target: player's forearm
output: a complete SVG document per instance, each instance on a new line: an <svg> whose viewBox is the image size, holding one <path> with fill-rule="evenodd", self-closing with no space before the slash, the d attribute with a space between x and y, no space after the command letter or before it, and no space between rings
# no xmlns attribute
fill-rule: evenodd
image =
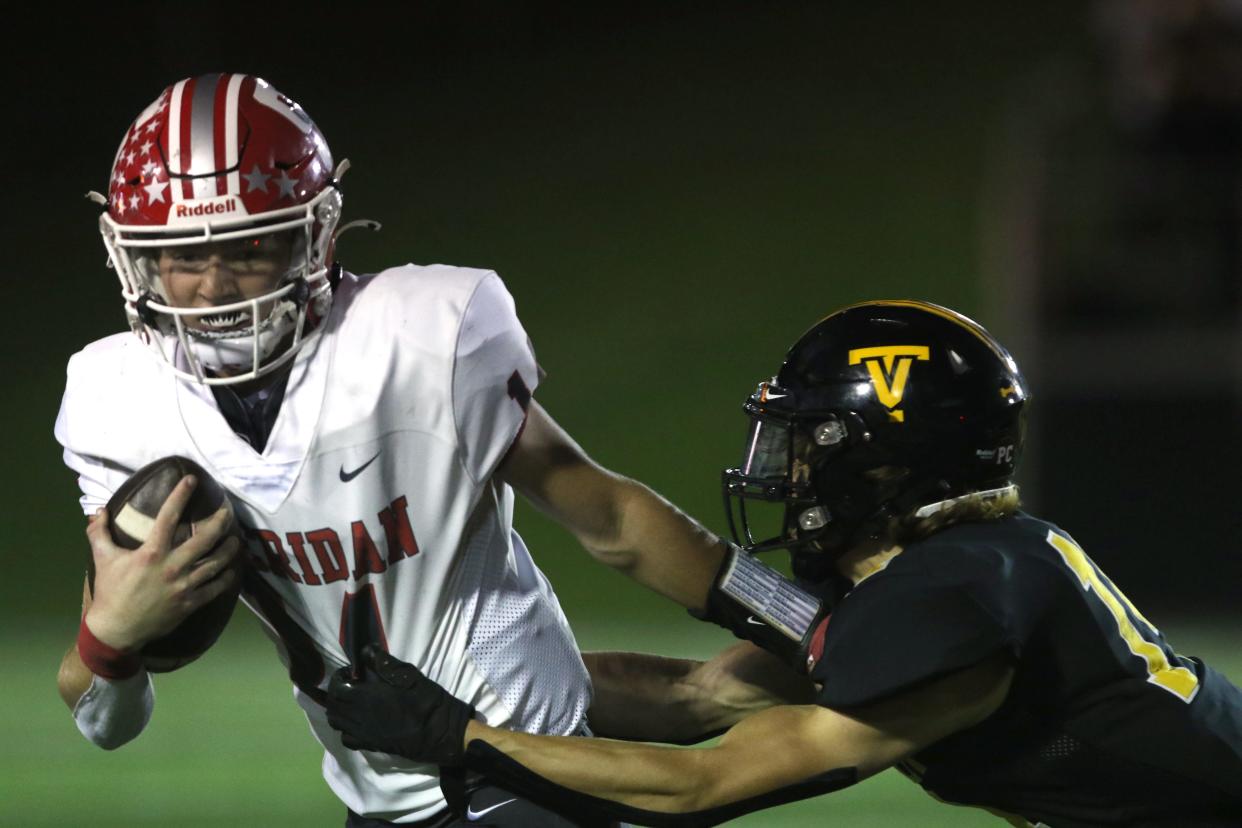
<svg viewBox="0 0 1242 828"><path fill-rule="evenodd" d="M583 654L594 688L592 705L588 715L593 732L609 738L688 744L698 742L736 724L748 715L778 704L807 704L814 699L813 685L769 654L748 643L738 643L704 662L637 653L603 652Z"/></svg>
<svg viewBox="0 0 1242 828"><path fill-rule="evenodd" d="M493 728L472 720L466 729L465 743L478 739L486 741L533 772L568 788L631 806L668 813L680 813L709 807L716 803L704 802L704 792L709 789L711 763L703 761L708 750L686 750L607 740L566 737L538 736Z"/></svg>
<svg viewBox="0 0 1242 828"><path fill-rule="evenodd" d="M704 610L706 598L727 548L724 542L652 490L636 481L622 478L614 484L612 519L608 533L581 538L584 544L601 561L624 572L638 582L688 608L698 611Z"/></svg>
<svg viewBox="0 0 1242 828"><path fill-rule="evenodd" d="M57 685L59 694L66 705L72 711L82 696L89 688L94 676L81 660L75 644L68 649L63 658L57 676Z"/></svg>
<svg viewBox="0 0 1242 828"><path fill-rule="evenodd" d="M605 652L582 654L591 677L593 695L588 717L593 732L599 736L618 739L686 744L701 741L732 723L723 716L720 708L693 679L700 662L636 653Z"/></svg>
<svg viewBox="0 0 1242 828"><path fill-rule="evenodd" d="M58 691L62 699L72 711L82 696L90 686L94 675L81 659L76 642L67 651L62 659L57 678ZM84 577L82 588L82 607L81 611L83 618L92 607L93 599L89 583Z"/></svg>
<svg viewBox="0 0 1242 828"><path fill-rule="evenodd" d="M891 738L866 725L817 706L778 706L747 718L731 729L715 747L685 749L588 738L538 736L491 728L473 720L467 725L463 742L467 749L473 739L484 741L536 775L561 787L627 806L661 814L715 813L749 803L745 811L763 803L760 797L811 781L828 771L835 776L830 785L816 792L831 791L885 768L906 752L904 741Z"/></svg>
<svg viewBox="0 0 1242 828"><path fill-rule="evenodd" d="M701 611L726 549L725 544L666 500L638 482L608 470L593 462L537 403L532 403L523 433L496 474L573 533L597 559L632 576L638 582L688 608Z"/></svg>

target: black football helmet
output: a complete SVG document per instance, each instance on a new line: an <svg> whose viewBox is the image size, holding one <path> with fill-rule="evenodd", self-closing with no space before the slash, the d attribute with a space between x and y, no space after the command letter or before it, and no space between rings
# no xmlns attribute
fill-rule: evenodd
<svg viewBox="0 0 1242 828"><path fill-rule="evenodd" d="M982 326L949 309L919 301L870 301L845 308L818 322L793 345L777 375L759 386L743 406L752 420L741 466L723 471L725 505L735 542L752 552L785 547L794 553L796 571L810 552L827 564L833 556L895 517L931 514L957 497L977 492L999 492L1009 488L1022 449L1027 387L1011 355ZM755 538L754 499L784 505L770 537Z"/></svg>

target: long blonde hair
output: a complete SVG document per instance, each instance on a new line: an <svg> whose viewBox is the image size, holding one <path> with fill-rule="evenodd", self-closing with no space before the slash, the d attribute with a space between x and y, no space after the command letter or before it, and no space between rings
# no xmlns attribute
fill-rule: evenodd
<svg viewBox="0 0 1242 828"><path fill-rule="evenodd" d="M973 492L935 504L920 507L894 519L890 525L890 530L897 539L907 542L922 539L950 526L960 523L990 521L1010 516L1020 508L1020 498L1018 486L1011 484L999 488Z"/></svg>

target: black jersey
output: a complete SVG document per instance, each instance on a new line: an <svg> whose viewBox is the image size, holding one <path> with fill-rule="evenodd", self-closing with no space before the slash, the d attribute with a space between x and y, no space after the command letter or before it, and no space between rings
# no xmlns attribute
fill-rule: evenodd
<svg viewBox="0 0 1242 828"><path fill-rule="evenodd" d="M1198 660L1179 655L1062 529L1020 513L999 521L957 525L909 546L880 571L861 581L837 604L823 639L823 652L811 675L822 684L819 704L842 710L880 700L1005 651L1016 666L1011 691L1000 709L982 723L934 744L902 764L902 770L941 800L986 808L1056 828L1087 826L1242 826L1242 691Z"/></svg>

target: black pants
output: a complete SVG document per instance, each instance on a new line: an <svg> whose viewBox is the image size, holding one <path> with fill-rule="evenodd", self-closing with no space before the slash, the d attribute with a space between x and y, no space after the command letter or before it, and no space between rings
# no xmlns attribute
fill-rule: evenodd
<svg viewBox="0 0 1242 828"><path fill-rule="evenodd" d="M455 828L469 826L494 826L498 828L576 828L576 824L555 813L494 785L482 784L470 794L467 812L464 817L456 817L447 810L419 822L400 824L401 828ZM361 816L349 810L345 826L349 828L381 828L397 824Z"/></svg>

